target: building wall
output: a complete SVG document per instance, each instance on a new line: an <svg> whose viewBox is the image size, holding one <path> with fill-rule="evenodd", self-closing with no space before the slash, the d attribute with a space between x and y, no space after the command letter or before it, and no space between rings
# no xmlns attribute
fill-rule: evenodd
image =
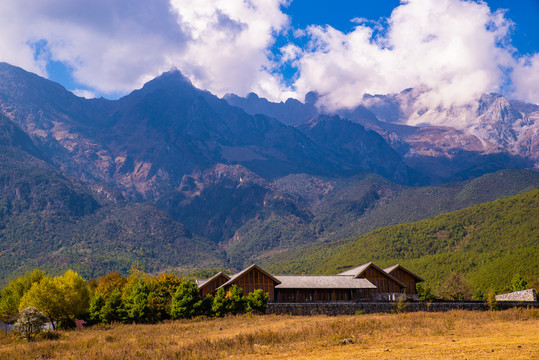
<svg viewBox="0 0 539 360"><path fill-rule="evenodd" d="M220 287L223 284L229 280L225 277L226 276L221 275L220 276L205 284L201 287L200 292L202 297L204 297L208 294L215 295L216 291L216 288Z"/></svg>
<svg viewBox="0 0 539 360"><path fill-rule="evenodd" d="M401 293L401 286L389 277L386 273L375 268L371 266L360 276L364 277L377 287L377 289L372 289L371 292L374 293Z"/></svg>
<svg viewBox="0 0 539 360"><path fill-rule="evenodd" d="M314 302L328 302L351 301L364 299L369 294L363 289L283 289L275 288L275 302L291 302L295 303Z"/></svg>
<svg viewBox="0 0 539 360"><path fill-rule="evenodd" d="M408 273L399 268L394 269L390 274L391 275L406 285L406 293L409 294L417 294L416 289L416 278L412 276Z"/></svg>
<svg viewBox="0 0 539 360"><path fill-rule="evenodd" d="M258 289L262 289L266 293L268 293L268 301L274 301L274 290L275 284L273 280L257 269L255 268L252 269L236 279L235 278L234 284L243 289L244 296L251 292Z"/></svg>
<svg viewBox="0 0 539 360"><path fill-rule="evenodd" d="M426 312L435 312L455 310L485 311L490 309L485 302L479 301L474 302L415 302L405 303L405 308L397 308L396 302L361 302L319 303L269 303L266 314L295 315L353 315L359 313L392 313L396 311L407 312L425 311ZM539 309L539 302L522 302L510 301L498 303L499 309L504 310L516 307Z"/></svg>

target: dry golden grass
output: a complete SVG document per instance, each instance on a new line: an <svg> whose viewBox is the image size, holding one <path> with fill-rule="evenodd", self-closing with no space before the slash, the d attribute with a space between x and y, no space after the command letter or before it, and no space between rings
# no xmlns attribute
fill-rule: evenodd
<svg viewBox="0 0 539 360"><path fill-rule="evenodd" d="M325 316L300 317L284 316L243 316L220 319L199 319L188 321L178 321L154 325L122 325L100 326L82 330L61 332L58 340L41 340L29 343L5 335L0 338L0 359L121 359L218 359L222 358L241 359L346 359L363 357L377 359L539 359L539 310L514 309L500 312L484 312L452 311L445 313L411 313L329 317Z"/></svg>

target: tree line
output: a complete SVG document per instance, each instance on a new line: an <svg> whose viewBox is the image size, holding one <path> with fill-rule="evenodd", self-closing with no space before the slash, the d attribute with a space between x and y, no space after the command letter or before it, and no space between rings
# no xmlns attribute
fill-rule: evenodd
<svg viewBox="0 0 539 360"><path fill-rule="evenodd" d="M240 314L248 312L265 312L267 303L268 295L259 289L244 296L242 289L234 285L227 292L223 289L218 290L215 296L209 295L201 298L196 284L171 273L165 273L157 275L150 275L134 267L126 277L116 272L112 272L98 278L87 281L73 270L68 270L62 275L54 277L36 269L11 281L0 292L0 318L5 322L14 322L22 311L29 308L34 308L45 316L52 326L65 329L75 327L75 319L81 319L90 324L119 322L120 323L154 323L170 319L182 319L200 316L223 316L229 314Z"/></svg>

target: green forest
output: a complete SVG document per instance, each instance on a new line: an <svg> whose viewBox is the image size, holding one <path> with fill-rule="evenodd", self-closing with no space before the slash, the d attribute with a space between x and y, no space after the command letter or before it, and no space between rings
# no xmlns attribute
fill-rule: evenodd
<svg viewBox="0 0 539 360"><path fill-rule="evenodd" d="M537 284L539 273L539 190L533 190L522 194L470 207L417 222L390 226L378 229L356 238L322 245L298 257L285 260L267 268L274 273L309 273L332 274L371 261L382 267L399 263L427 280L426 285L436 289L451 272L462 273L480 293L486 293L491 287L498 292L510 289L511 280L516 273L522 276L531 284Z"/></svg>

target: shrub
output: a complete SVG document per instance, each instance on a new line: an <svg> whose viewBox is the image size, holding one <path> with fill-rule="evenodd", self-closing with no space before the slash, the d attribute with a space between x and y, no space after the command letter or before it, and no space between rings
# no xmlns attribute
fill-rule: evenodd
<svg viewBox="0 0 539 360"><path fill-rule="evenodd" d="M17 327L22 337L30 342L41 331L43 326L47 322L47 317L42 313L35 307L30 306L20 311L19 318L15 324Z"/></svg>
<svg viewBox="0 0 539 360"><path fill-rule="evenodd" d="M235 315L245 313L247 306L247 300L243 295L243 291L239 286L233 285L230 289L227 295L228 302L227 305L227 312Z"/></svg>
<svg viewBox="0 0 539 360"><path fill-rule="evenodd" d="M493 311L498 309L498 304L495 297L496 295L495 291L491 288L490 288L488 292L486 302L487 300L487 304L490 310L494 310Z"/></svg>
<svg viewBox="0 0 539 360"><path fill-rule="evenodd" d="M247 311L252 313L253 312L265 313L267 308L268 294L261 289L257 289L247 295Z"/></svg>
<svg viewBox="0 0 539 360"><path fill-rule="evenodd" d="M220 317L224 316L227 312L228 305L228 301L225 290L222 288L217 291L212 304L212 312L215 316Z"/></svg>

